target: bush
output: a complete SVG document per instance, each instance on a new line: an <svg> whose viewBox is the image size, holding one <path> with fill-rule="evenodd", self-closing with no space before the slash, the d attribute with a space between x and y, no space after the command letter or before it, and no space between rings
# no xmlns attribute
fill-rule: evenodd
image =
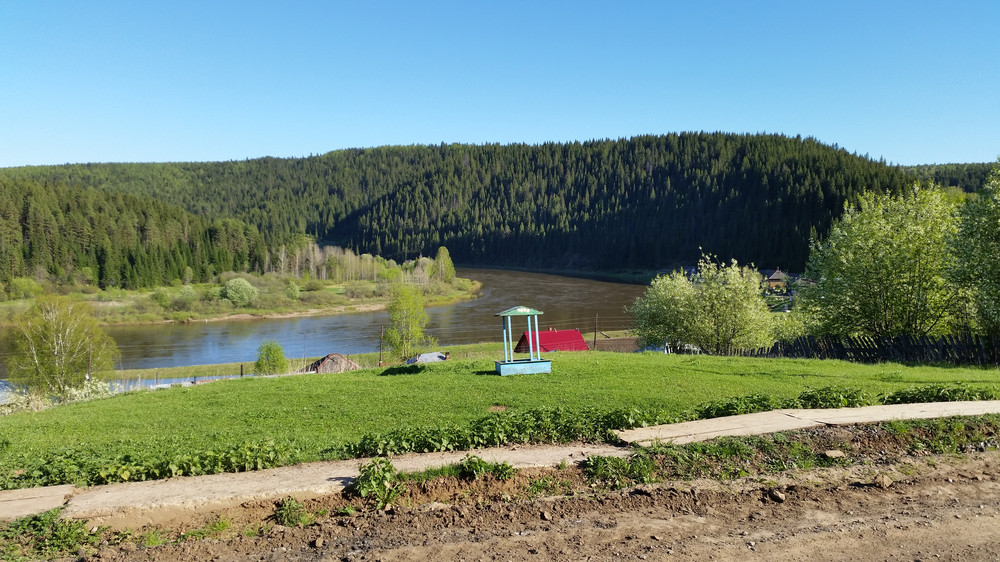
<svg viewBox="0 0 1000 562"><path fill-rule="evenodd" d="M383 457L376 457L361 466L359 476L349 490L363 498L369 498L373 500L377 509L383 509L391 505L402 493L404 489L404 485L398 481L398 473L389 460Z"/></svg>
<svg viewBox="0 0 1000 562"><path fill-rule="evenodd" d="M10 282L8 292L12 300L32 298L39 295L43 292L42 286L30 278L24 277L15 277Z"/></svg>
<svg viewBox="0 0 1000 562"><path fill-rule="evenodd" d="M322 291L326 289L326 284L322 281L318 279L309 279L305 281L304 290L312 292L317 291Z"/></svg>
<svg viewBox="0 0 1000 562"><path fill-rule="evenodd" d="M307 525L313 522L313 518L306 510L303 504L288 496L277 504L273 518L277 524L287 527L292 527L300 525Z"/></svg>
<svg viewBox="0 0 1000 562"><path fill-rule="evenodd" d="M198 299L196 291L191 286L184 286L180 291L178 295L172 302L172 308L176 311L189 311Z"/></svg>
<svg viewBox="0 0 1000 562"><path fill-rule="evenodd" d="M759 394L745 395L702 404L696 408L696 415L698 419L704 419L746 414L772 410L779 408L781 404L777 399L771 396Z"/></svg>
<svg viewBox="0 0 1000 562"><path fill-rule="evenodd" d="M596 455L588 458L585 464L584 471L589 480L603 486L614 489L621 488L639 483L649 483L655 480L656 465L650 457L643 453L637 453L628 458L609 457Z"/></svg>
<svg viewBox="0 0 1000 562"><path fill-rule="evenodd" d="M154 292L151 296L151 300L163 308L167 308L170 304L170 300L169 296L166 291L161 289Z"/></svg>
<svg viewBox="0 0 1000 562"><path fill-rule="evenodd" d="M298 300L300 295L300 288L294 281L290 280L285 284L285 295L290 299L294 300Z"/></svg>
<svg viewBox="0 0 1000 562"><path fill-rule="evenodd" d="M345 294L350 299L360 299L371 298L375 293L375 289L373 283L362 281L350 281L345 286Z"/></svg>
<svg viewBox="0 0 1000 562"><path fill-rule="evenodd" d="M249 283L246 279L240 278L234 278L225 283L223 294L225 298L231 302L234 306L241 307L250 306L257 298L259 293L258 289Z"/></svg>
<svg viewBox="0 0 1000 562"><path fill-rule="evenodd" d="M881 400L885 404L902 404L959 401L992 400L1000 399L1000 393L995 389L971 388L963 384L945 385L937 384L905 389L888 394Z"/></svg>
<svg viewBox="0 0 1000 562"><path fill-rule="evenodd" d="M797 399L791 401L786 407L808 408L813 409L828 408L858 407L872 405L875 401L872 395L859 389L847 388L835 386L830 386L817 389L807 389L801 393Z"/></svg>
<svg viewBox="0 0 1000 562"><path fill-rule="evenodd" d="M286 373L289 367L282 348L278 342L269 340L262 343L258 349L258 356L254 366L254 371L258 374L272 375L277 374Z"/></svg>

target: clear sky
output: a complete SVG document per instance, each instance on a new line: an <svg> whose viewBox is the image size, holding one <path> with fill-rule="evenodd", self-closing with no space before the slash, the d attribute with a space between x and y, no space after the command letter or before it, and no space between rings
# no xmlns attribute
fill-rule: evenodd
<svg viewBox="0 0 1000 562"><path fill-rule="evenodd" d="M996 161L1000 148L1000 1L680 1L381 1L65 0L3 0L0 4L0 167L85 162L142 162L239 160L264 156L298 157L344 148L411 144L557 142L688 131L764 132L806 136L896 164Z"/></svg>

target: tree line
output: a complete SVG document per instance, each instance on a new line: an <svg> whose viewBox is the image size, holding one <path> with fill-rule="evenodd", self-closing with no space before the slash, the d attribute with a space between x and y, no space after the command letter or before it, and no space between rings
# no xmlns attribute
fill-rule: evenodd
<svg viewBox="0 0 1000 562"><path fill-rule="evenodd" d="M823 236L846 202L856 202L862 192L898 193L913 181L913 173L806 138L759 134L683 133L612 140L547 144L403 146L342 150L305 158L268 158L231 162L140 164L86 164L2 169L0 178L31 180L46 184L84 187L159 199L212 221L223 217L248 223L264 240L254 242L274 249L306 235L319 242L398 260L429 254L446 245L458 263L608 270L666 268L695 262L703 251L769 267L802 271L809 252L809 239Z"/></svg>
<svg viewBox="0 0 1000 562"><path fill-rule="evenodd" d="M0 178L0 292L18 287L25 280L50 280L59 283L130 289L166 285L175 280L203 281L216 274L227 271L262 271L270 256L265 239L255 227L231 218L212 219L198 216L166 202L119 192L106 192L54 183L40 183L28 180Z"/></svg>

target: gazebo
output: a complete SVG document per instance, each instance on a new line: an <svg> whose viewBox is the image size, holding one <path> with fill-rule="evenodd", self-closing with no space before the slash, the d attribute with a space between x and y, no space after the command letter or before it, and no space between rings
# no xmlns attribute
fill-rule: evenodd
<svg viewBox="0 0 1000 562"><path fill-rule="evenodd" d="M541 347L539 343L538 328L538 316L543 312L524 306L516 306L494 315L501 317L504 347L504 361L495 361L497 373L501 375L547 373L551 373L551 361L542 359L540 355ZM514 332L511 319L516 316L527 317L527 330L525 334L528 344L529 359L514 359L515 345L513 338Z"/></svg>

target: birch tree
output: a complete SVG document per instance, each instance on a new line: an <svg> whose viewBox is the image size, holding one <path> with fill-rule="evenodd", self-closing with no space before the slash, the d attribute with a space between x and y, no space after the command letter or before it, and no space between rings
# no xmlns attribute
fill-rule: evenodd
<svg viewBox="0 0 1000 562"><path fill-rule="evenodd" d="M86 304L74 302L67 297L43 296L37 299L35 305L17 321L13 330L12 354L8 366L11 380L25 385L31 389L57 396L65 400L70 389L81 386L95 373L111 370L120 356L115 342L101 330Z"/></svg>

